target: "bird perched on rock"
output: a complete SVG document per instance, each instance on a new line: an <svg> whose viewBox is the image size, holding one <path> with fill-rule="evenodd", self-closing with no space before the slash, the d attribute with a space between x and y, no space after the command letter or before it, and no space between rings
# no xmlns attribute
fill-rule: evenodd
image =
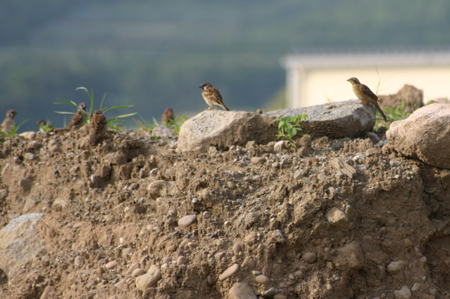
<svg viewBox="0 0 450 299"><path fill-rule="evenodd" d="M43 133L46 132L53 131L54 128L50 125L48 124L46 120L42 119L41 119L37 122L38 128L39 126L39 131Z"/></svg>
<svg viewBox="0 0 450 299"><path fill-rule="evenodd" d="M163 124L168 125L175 120L175 116L172 108L167 108L162 115L162 122Z"/></svg>
<svg viewBox="0 0 450 299"><path fill-rule="evenodd" d="M73 116L69 124L68 129L70 130L73 128L77 128L81 127L84 123L87 117L87 107L85 103L80 103L77 111Z"/></svg>
<svg viewBox="0 0 450 299"><path fill-rule="evenodd" d="M103 139L105 134L107 130L107 120L105 116L103 114L101 110L96 110L91 120L90 125L90 140L92 145L96 145L101 139Z"/></svg>
<svg viewBox="0 0 450 299"><path fill-rule="evenodd" d="M257 109L256 112L258 114L263 114L264 113L263 109Z"/></svg>
<svg viewBox="0 0 450 299"><path fill-rule="evenodd" d="M6 117L2 123L0 127L0 131L3 131L9 134L10 133L13 126L15 126L14 116L18 114L15 110L10 110L6 113Z"/></svg>
<svg viewBox="0 0 450 299"><path fill-rule="evenodd" d="M361 102L361 103L366 105L369 104L374 105L376 108L380 113L385 121L387 121L387 119L385 115L381 109L378 103L378 97L365 85L360 83L360 81L355 77L353 77L346 80L351 83L353 91L356 96Z"/></svg>
<svg viewBox="0 0 450 299"><path fill-rule="evenodd" d="M214 87L213 87L211 83L206 82L202 84L199 88L203 89L202 95L207 104L210 106L207 110L210 110L212 107L217 106L221 106L224 110L229 111L229 110L225 104L223 103L223 99L219 91L219 90ZM216 107L217 111L218 107Z"/></svg>

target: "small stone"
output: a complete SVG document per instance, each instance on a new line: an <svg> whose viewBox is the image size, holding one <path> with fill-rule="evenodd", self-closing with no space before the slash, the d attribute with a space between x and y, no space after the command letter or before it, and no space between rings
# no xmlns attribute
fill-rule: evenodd
<svg viewBox="0 0 450 299"><path fill-rule="evenodd" d="M219 275L219 280L222 281L228 278L238 272L239 268L240 268L239 264L233 264L233 265L226 269L223 273Z"/></svg>
<svg viewBox="0 0 450 299"><path fill-rule="evenodd" d="M238 253L242 251L242 245L238 242L236 242L233 246L233 251L235 255L236 255L240 254Z"/></svg>
<svg viewBox="0 0 450 299"><path fill-rule="evenodd" d="M274 151L277 152L281 152L283 150L285 143L285 141L279 141L275 143L274 147Z"/></svg>
<svg viewBox="0 0 450 299"><path fill-rule="evenodd" d="M266 162L268 160L264 157L252 157L251 160L252 163L255 164L262 164Z"/></svg>
<svg viewBox="0 0 450 299"><path fill-rule="evenodd" d="M203 219L209 219L211 217L211 213L209 211L205 211L203 214Z"/></svg>
<svg viewBox="0 0 450 299"><path fill-rule="evenodd" d="M411 291L415 291L413 292L420 290L420 284L419 283L415 283L411 289Z"/></svg>
<svg viewBox="0 0 450 299"><path fill-rule="evenodd" d="M263 292L262 292L261 296L262 295L265 297L273 297L277 294L279 293L278 289L274 288L276 287L272 287L267 290Z"/></svg>
<svg viewBox="0 0 450 299"><path fill-rule="evenodd" d="M24 157L25 157L26 160L31 160L35 159L35 155L32 153L26 153Z"/></svg>
<svg viewBox="0 0 450 299"><path fill-rule="evenodd" d="M286 296L282 294L277 294L272 298L275 299L287 299L287 296Z"/></svg>
<svg viewBox="0 0 450 299"><path fill-rule="evenodd" d="M77 267L81 266L82 262L81 256L77 256L74 261L74 265Z"/></svg>
<svg viewBox="0 0 450 299"><path fill-rule="evenodd" d="M213 285L214 284L214 280L212 276L210 275L209 274L207 278L207 282L209 285Z"/></svg>
<svg viewBox="0 0 450 299"><path fill-rule="evenodd" d="M252 288L245 282L241 281L243 282L236 282L229 291L229 295L228 298L231 299L257 299L257 297L254 292Z"/></svg>
<svg viewBox="0 0 450 299"><path fill-rule="evenodd" d="M282 232L280 231L282 230L277 229L273 231L272 236L277 243L285 243L286 241L285 237L284 237Z"/></svg>
<svg viewBox="0 0 450 299"><path fill-rule="evenodd" d="M303 183L307 184L311 184L311 179L307 177L303 177L302 179Z"/></svg>
<svg viewBox="0 0 450 299"><path fill-rule="evenodd" d="M399 290L394 291L394 293L395 299L410 299L412 295L410 289L406 286L404 286Z"/></svg>
<svg viewBox="0 0 450 299"><path fill-rule="evenodd" d="M270 280L267 276L263 275L259 275L255 277L255 281L262 284L266 284L270 282Z"/></svg>
<svg viewBox="0 0 450 299"><path fill-rule="evenodd" d="M399 260L401 261L394 261L388 264L387 268L387 272L391 273L395 273L400 271L405 267L407 263L405 261Z"/></svg>
<svg viewBox="0 0 450 299"><path fill-rule="evenodd" d="M334 224L335 223L341 222L342 223L346 223L348 222L348 218L346 214L342 211L338 209L335 207L333 207L326 212L326 217L329 222Z"/></svg>
<svg viewBox="0 0 450 299"><path fill-rule="evenodd" d="M105 265L105 268L110 269L111 269L117 266L118 262L117 264L117 261L112 261L110 262Z"/></svg>
<svg viewBox="0 0 450 299"><path fill-rule="evenodd" d="M187 227L191 225L197 218L197 215L187 215L178 220L178 226L183 227Z"/></svg>
<svg viewBox="0 0 450 299"><path fill-rule="evenodd" d="M179 256L177 260L177 265L182 265L187 264L188 260L187 258L183 256Z"/></svg>
<svg viewBox="0 0 450 299"><path fill-rule="evenodd" d="M255 268L256 264L255 260L251 257L246 257L243 262L242 265L242 267L247 269L252 270Z"/></svg>
<svg viewBox="0 0 450 299"><path fill-rule="evenodd" d="M133 277L137 277L142 275L145 274L145 270L140 268L138 268L134 270L131 275Z"/></svg>
<svg viewBox="0 0 450 299"><path fill-rule="evenodd" d="M381 155L382 151L381 148L370 148L366 150L365 155L369 157L372 156L376 156Z"/></svg>
<svg viewBox="0 0 450 299"><path fill-rule="evenodd" d="M127 274L132 273L133 273L133 271L139 268L139 262L133 262L130 266L128 270L127 269Z"/></svg>
<svg viewBox="0 0 450 299"><path fill-rule="evenodd" d="M40 297L40 299L48 299L50 298L49 294L50 294L52 290L52 286L47 286L44 290Z"/></svg>
<svg viewBox="0 0 450 299"><path fill-rule="evenodd" d="M151 287L152 287L156 286L157 282L161 277L161 273L160 269L156 266L152 265L147 273L136 278L136 286L139 290L144 291Z"/></svg>
<svg viewBox="0 0 450 299"><path fill-rule="evenodd" d="M302 259L309 263L313 263L315 262L317 257L315 253L309 252L303 254Z"/></svg>

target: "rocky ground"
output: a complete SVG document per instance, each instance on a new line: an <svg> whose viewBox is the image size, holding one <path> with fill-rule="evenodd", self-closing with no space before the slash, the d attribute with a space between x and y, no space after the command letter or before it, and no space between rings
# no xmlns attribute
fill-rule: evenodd
<svg viewBox="0 0 450 299"><path fill-rule="evenodd" d="M0 155L0 255L0 298L7 298L277 298L450 298L450 171L428 166L416 160L403 158L383 142L374 143L368 138L356 139L301 138L296 149L274 142L259 145L250 142L245 146L233 146L223 151L210 148L207 154L180 154L177 150L177 138L151 139L146 132L128 133L111 133L105 142L95 147L88 146L83 129L77 132L39 133L30 140L23 137L5 140Z"/></svg>

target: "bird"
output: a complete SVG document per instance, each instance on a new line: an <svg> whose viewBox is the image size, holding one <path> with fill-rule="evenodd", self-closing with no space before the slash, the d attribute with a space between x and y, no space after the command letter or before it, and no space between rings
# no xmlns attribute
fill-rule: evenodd
<svg viewBox="0 0 450 299"><path fill-rule="evenodd" d="M54 127L49 124L48 124L46 120L42 119L40 119L37 123L40 132L43 133L51 131L53 131Z"/></svg>
<svg viewBox="0 0 450 299"><path fill-rule="evenodd" d="M91 145L95 145L103 138L105 133L106 133L107 127L107 120L105 116L103 114L101 110L95 110L94 114L92 117L90 124L90 135Z"/></svg>
<svg viewBox="0 0 450 299"><path fill-rule="evenodd" d="M215 106L221 106L224 110L229 111L228 107L223 103L223 99L218 89L214 87L211 83L205 82L205 83L198 87L203 89L202 95L204 99L209 106L208 110ZM216 107L217 111L218 107Z"/></svg>
<svg viewBox="0 0 450 299"><path fill-rule="evenodd" d="M257 109L256 112L258 114L263 114L264 113L263 109Z"/></svg>
<svg viewBox="0 0 450 299"><path fill-rule="evenodd" d="M164 124L168 125L174 121L175 117L174 113L172 108L167 108L162 115L162 120L163 124Z"/></svg>
<svg viewBox="0 0 450 299"><path fill-rule="evenodd" d="M15 110L10 110L6 112L6 117L3 121L0 127L0 131L3 131L9 134L15 125L14 117L18 114Z"/></svg>
<svg viewBox="0 0 450 299"><path fill-rule="evenodd" d="M86 118L87 118L87 107L85 103L80 103L77 111L73 116L69 124L68 129L70 130L73 128L77 128L81 127L84 123Z"/></svg>
<svg viewBox="0 0 450 299"><path fill-rule="evenodd" d="M378 97L365 85L360 83L360 82L356 77L352 77L347 80L347 81L351 83L353 91L356 96L361 102L361 103L366 105L369 104L374 105L376 108L380 113L385 121L387 121L387 119L385 115L381 109L378 103Z"/></svg>

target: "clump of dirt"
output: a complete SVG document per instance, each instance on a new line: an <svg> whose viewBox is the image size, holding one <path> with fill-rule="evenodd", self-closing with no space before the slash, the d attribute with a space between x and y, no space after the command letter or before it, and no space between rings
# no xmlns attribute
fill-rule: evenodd
<svg viewBox="0 0 450 299"><path fill-rule="evenodd" d="M302 140L302 148L291 148L272 142L260 145L250 142L245 147L233 146L227 151L210 150L209 154L185 155L177 153L177 137L153 140L143 132L113 133L100 145L91 147L86 141L84 129L55 135L38 133L32 141L19 137L4 142L0 160L1 182L1 228L21 214L45 213L36 226L47 250L29 261L9 277L0 270L1 298L38 298L44 293L45 298L227 298L236 282L246 282L259 298L394 298L409 292L411 298L449 298L450 226L450 172L400 157L381 141L375 144L371 139L327 139ZM157 282L137 287L136 278L145 275L152 265L161 273Z"/></svg>

